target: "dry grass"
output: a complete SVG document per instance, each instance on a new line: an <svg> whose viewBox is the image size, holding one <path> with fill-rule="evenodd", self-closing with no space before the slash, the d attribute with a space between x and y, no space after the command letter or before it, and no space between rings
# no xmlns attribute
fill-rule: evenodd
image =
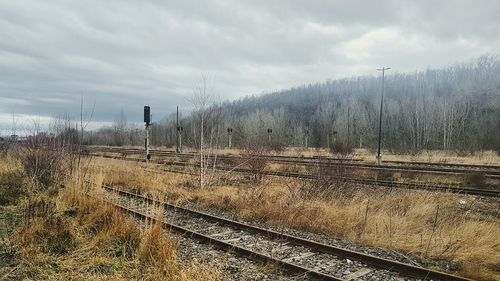
<svg viewBox="0 0 500 281"><path fill-rule="evenodd" d="M201 190L192 188L190 176L175 174L156 173L140 169L140 165L117 160L96 160L96 171L106 182L119 185L130 190L155 193L162 192L168 201L176 203L190 202L195 203L204 208L215 208L226 211L242 219L267 222L278 226L288 227L310 231L356 243L399 251L420 260L428 265L439 264L443 261L458 269L459 274L480 280L498 280L500 276L500 244L498 238L500 234L500 203L496 200L486 201L454 194L407 190L369 189L350 186L340 189L328 196L303 196L303 189L308 187L303 182L278 179L266 179L262 184L257 186L250 184L229 185L219 184L210 189Z"/></svg>
<svg viewBox="0 0 500 281"><path fill-rule="evenodd" d="M476 164L483 164L500 165L500 155L493 151L481 151L477 152L473 155L461 155L455 152L438 150L426 150L417 154L411 155L396 155L386 151L382 153L383 160L400 161L415 161L420 162L443 163L453 163ZM365 149L356 149L355 154L356 156L361 158L368 162L375 162L375 154Z"/></svg>
<svg viewBox="0 0 500 281"><path fill-rule="evenodd" d="M472 155L464 155L453 151L433 150L425 150L415 154L394 154L388 151L382 151L382 156L383 160L398 161L413 161L420 162L443 163L485 164L500 165L500 156L497 152L490 150L477 152ZM287 147L277 155L290 156L306 157L323 156L332 156L329 150L324 148ZM361 159L369 163L376 163L376 153L367 149L362 149L356 148L352 155L354 158ZM217 154L239 156L241 152L239 149L233 149L223 148L217 150ZM153 149L175 151L175 148L156 147ZM183 152L195 152L197 151L190 148L185 148ZM134 146L129 148L143 149L144 147Z"/></svg>
<svg viewBox="0 0 500 281"><path fill-rule="evenodd" d="M394 154L388 151L382 151L383 160L396 161L413 161L420 162L443 163L453 163L476 164L485 164L500 165L500 156L494 151L481 151L477 152L473 155L462 155L458 153L450 151L434 150L425 150L416 154ZM286 148L280 155L293 156L302 156L306 157L323 156L332 156L328 149L315 149L311 148L307 149L303 148ZM376 153L367 149L354 149L353 154L354 158L361 159L367 162L376 163Z"/></svg>
<svg viewBox="0 0 500 281"><path fill-rule="evenodd" d="M45 190L39 190L18 186L29 190L19 202L12 202L10 208L2 207L1 212L16 212L21 214L21 220L10 237L2 237L2 251L0 251L0 279L31 280L172 280L176 281L193 280L221 280L222 276L217 267L198 264L187 266L181 266L176 259L177 240L162 229L161 225L146 225L142 228L133 220L116 209L96 198L101 191L81 184L81 178L72 178L65 183L66 188L62 190L51 187ZM18 180L23 181L22 167L12 159L0 159L0 179L6 179L5 175L15 173L21 175ZM11 224L6 224L2 219L0 229L15 227ZM3 186L13 181L2 181Z"/></svg>

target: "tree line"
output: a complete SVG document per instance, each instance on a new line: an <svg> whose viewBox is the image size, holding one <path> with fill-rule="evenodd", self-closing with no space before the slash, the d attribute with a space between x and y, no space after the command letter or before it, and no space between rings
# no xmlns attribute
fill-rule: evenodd
<svg viewBox="0 0 500 281"><path fill-rule="evenodd" d="M181 114L180 124L183 128L182 134L183 146L198 148L206 141L208 146L220 148L228 146L228 128L232 128L232 143L234 147L243 147L249 142L269 142L276 148L293 146L297 147L330 148L340 145L344 147L375 149L377 145L377 138L381 85L381 77L363 76L328 81L306 85L259 96L249 96L235 101L219 103L213 100L203 100L203 107L197 107L189 114ZM469 153L481 150L500 150L500 70L500 62L497 56L488 55L466 62L437 69L430 69L408 73L393 73L386 75L385 82L383 132L383 148L396 153L413 153L428 149L448 150ZM85 136L85 143L107 145L144 145L144 128L127 122L126 114L122 110L111 127L102 128L91 135L87 132ZM151 127L152 145L173 147L177 142L175 113L166 115Z"/></svg>

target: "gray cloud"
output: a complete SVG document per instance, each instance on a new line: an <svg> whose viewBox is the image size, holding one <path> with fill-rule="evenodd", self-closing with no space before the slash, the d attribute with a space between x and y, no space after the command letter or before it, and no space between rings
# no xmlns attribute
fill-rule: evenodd
<svg viewBox="0 0 500 281"><path fill-rule="evenodd" d="M87 104L97 103L95 121L110 121L122 107L128 113L130 121L140 121L143 104L150 104L158 117L173 111L177 103L184 108L190 107L187 98L201 75L208 74L218 96L225 100L327 79L358 75L375 75L374 69L382 65L389 65L396 71L410 71L461 61L487 53L497 53L500 49L500 3L496 1L383 1L284 1L270 0L248 1L105 1L70 1L0 0L0 115L7 116L11 114L50 116L68 112L76 117L82 94ZM10 128L6 117L0 119L0 129Z"/></svg>

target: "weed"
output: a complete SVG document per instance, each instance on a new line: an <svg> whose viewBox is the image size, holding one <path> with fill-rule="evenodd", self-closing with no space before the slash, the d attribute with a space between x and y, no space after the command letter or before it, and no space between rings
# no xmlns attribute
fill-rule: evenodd
<svg viewBox="0 0 500 281"><path fill-rule="evenodd" d="M64 219L57 217L51 217L45 218L37 218L33 221L23 227L19 233L14 238L14 242L25 247L35 247L46 253L65 254L71 249L75 247L75 240L68 223Z"/></svg>
<svg viewBox="0 0 500 281"><path fill-rule="evenodd" d="M24 195L25 191L23 188L24 179L24 175L19 167L15 165L9 165L5 163L0 168L0 206L5 205L13 205L17 203L19 199Z"/></svg>
<svg viewBox="0 0 500 281"><path fill-rule="evenodd" d="M165 279L165 278L176 274L179 270L176 263L176 255L177 241L163 230L163 226L159 223L155 223L153 226L146 230L142 237L138 251L138 261L145 267L154 268L153 272L156 278L161 277L161 279Z"/></svg>
<svg viewBox="0 0 500 281"><path fill-rule="evenodd" d="M96 237L96 243L99 247L103 247L111 256L116 257L133 258L137 249L138 249L141 235L136 223L132 221L121 213L115 212L112 217L110 225L106 230L99 233Z"/></svg>

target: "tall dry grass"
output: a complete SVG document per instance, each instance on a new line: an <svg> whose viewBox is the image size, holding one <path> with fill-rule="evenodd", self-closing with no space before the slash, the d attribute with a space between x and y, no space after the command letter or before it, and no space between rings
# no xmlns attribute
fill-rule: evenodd
<svg viewBox="0 0 500 281"><path fill-rule="evenodd" d="M97 198L102 190L85 185L81 176L89 172L76 171L71 177L57 178L63 181L44 182L44 188L39 189L39 182L33 182L30 173L24 173L24 165L14 158L2 157L0 161L0 188L9 188L21 193L21 197L8 201L8 210L0 205L0 212L14 212L20 214L21 221L15 225L4 225L4 221L0 221L0 228L14 228L11 236L2 238L2 247L10 247L0 252L2 260L4 252L9 252L9 258L1 262L0 277L15 280L173 280L177 281L194 280L221 280L222 276L216 266L208 267L202 264L182 265L177 261L176 253L178 245L177 239L165 232L161 226L146 224L142 227L133 219ZM63 184L65 189L59 188Z"/></svg>
<svg viewBox="0 0 500 281"><path fill-rule="evenodd" d="M481 164L500 165L500 156L497 152L492 150L478 151L473 154L467 155L454 151L432 150L424 150L420 152L411 154L396 154L386 150L382 150L382 160L401 161L431 162L434 163L453 163L476 164ZM308 157L322 156L324 157L333 156L329 149L322 148L288 147L278 153L277 155L289 156ZM376 163L376 152L361 148L354 148L351 155L355 158L361 159L367 162ZM216 150L216 154L227 155L232 155L236 156L241 154L241 150L234 148L232 149L224 148ZM162 150L175 151L175 148L154 147L154 149ZM196 152L196 150L187 147L183 152ZM144 147L133 146L128 148L142 149ZM144 156L138 156L142 158Z"/></svg>
<svg viewBox="0 0 500 281"><path fill-rule="evenodd" d="M371 188L350 185L339 188L325 196L323 194L307 193L307 185L300 181L267 179L260 185L247 184L231 185L218 184L207 190L186 187L191 178L184 175L156 173L142 169L136 164L115 160L99 160L96 167L105 182L119 185L130 190L139 190L143 193L162 191L165 199L175 203L194 203L203 208L217 208L242 219L269 223L277 226L294 228L318 233L347 241L402 252L430 266L446 263L453 270L464 276L482 280L498 280L500 276L500 242L500 203L496 200L482 200L472 197L436 192L411 190Z"/></svg>
<svg viewBox="0 0 500 281"><path fill-rule="evenodd" d="M70 186L61 194L60 199L61 204L65 210L76 210L74 217L80 232L87 237L91 237L90 244L93 252L106 259L120 258L125 259L133 263L138 275L130 276L130 280L138 278L142 280L170 280L174 281L197 280L218 280L221 276L217 268L206 268L202 265L193 265L189 267L183 267L178 263L176 253L178 245L177 239L165 231L160 223L152 224L148 221L141 228L138 223L111 205L98 199L103 191L93 186L84 191L76 186ZM205 273L208 279L200 278L200 271ZM150 210L154 213L158 213L158 210Z"/></svg>

